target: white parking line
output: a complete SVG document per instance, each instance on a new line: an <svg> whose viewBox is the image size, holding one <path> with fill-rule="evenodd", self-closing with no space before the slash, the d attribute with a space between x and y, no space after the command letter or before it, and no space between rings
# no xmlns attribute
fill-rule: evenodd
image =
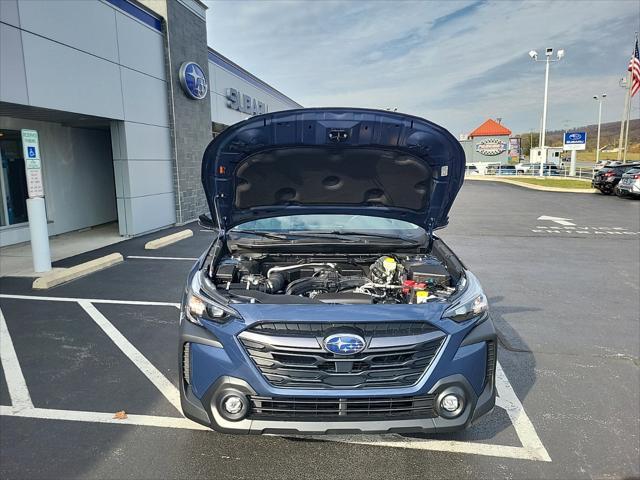
<svg viewBox="0 0 640 480"><path fill-rule="evenodd" d="M104 423L124 425L132 425L197 430L210 430L210 429L194 422L183 417L173 417L127 414L127 419L115 419L113 413L38 408L20 409L10 406L0 406L0 415L42 419L69 421L75 421L95 423Z"/></svg>
<svg viewBox="0 0 640 480"><path fill-rule="evenodd" d="M497 362L496 375L496 384L498 387L499 396L497 400L497 405L505 409L513 424L517 434L525 449L529 450L532 455L537 456L539 460L550 462L551 460L534 427L506 376L500 364Z"/></svg>
<svg viewBox="0 0 640 480"><path fill-rule="evenodd" d="M33 406L25 380L10 336L2 310L0 310L0 359L9 393L13 407L18 411L33 408Z"/></svg>
<svg viewBox="0 0 640 480"><path fill-rule="evenodd" d="M496 372L496 385L499 396L496 400L496 407L505 409L512 422L517 435L522 445L521 447L473 442L455 441L446 441L434 439L424 439L407 437L397 434L371 435L365 436L358 435L340 436L315 436L314 439L345 443L396 448L437 451L473 454L496 457L501 457L550 462L551 459L539 438L521 403L518 399L502 368L498 362Z"/></svg>
<svg viewBox="0 0 640 480"><path fill-rule="evenodd" d="M77 302L85 311L109 337L115 344L133 363L156 387L175 408L179 412L181 412L180 397L178 390L137 348L130 343L126 337L109 322L103 314L97 310L93 304L85 300Z"/></svg>
<svg viewBox="0 0 640 480"><path fill-rule="evenodd" d="M151 256L137 256L131 255L133 256L128 256L125 258L130 259L137 259L160 260L174 260L195 261L199 259L196 257L173 257Z"/></svg>
<svg viewBox="0 0 640 480"><path fill-rule="evenodd" d="M171 306L176 308L180 308L180 304L171 302L144 301L122 300L98 299L64 297L37 296L29 295L0 294L0 298L27 300L47 301L68 302L72 302L77 303L81 301L85 301L90 303L105 304L139 305L144 306Z"/></svg>

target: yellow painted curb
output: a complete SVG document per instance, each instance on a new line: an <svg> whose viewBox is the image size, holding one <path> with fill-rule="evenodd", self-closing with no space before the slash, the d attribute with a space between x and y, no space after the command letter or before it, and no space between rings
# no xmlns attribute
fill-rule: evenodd
<svg viewBox="0 0 640 480"><path fill-rule="evenodd" d="M182 231L156 239L150 241L146 243L144 248L147 250L155 250L193 236L193 230L187 229Z"/></svg>
<svg viewBox="0 0 640 480"><path fill-rule="evenodd" d="M32 287L34 289L48 289L61 284L103 269L119 263L123 261L123 256L119 253L114 253L72 267L54 270L34 280Z"/></svg>
<svg viewBox="0 0 640 480"><path fill-rule="evenodd" d="M464 180L483 181L489 181L514 185L525 188L542 191L559 192L572 193L591 194L598 193L598 190L592 188L588 189L579 189L555 187L551 187L529 184L515 180L485 176L467 176ZM578 180L587 182L588 180L576 179Z"/></svg>

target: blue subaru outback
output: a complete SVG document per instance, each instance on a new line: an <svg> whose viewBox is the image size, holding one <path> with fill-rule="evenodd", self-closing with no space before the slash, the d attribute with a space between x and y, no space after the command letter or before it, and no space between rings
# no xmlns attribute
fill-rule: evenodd
<svg viewBox="0 0 640 480"><path fill-rule="evenodd" d="M256 116L227 129L207 146L202 163L202 181L212 217L202 216L200 222L215 233L215 239L189 274L181 309L179 357L181 404L186 417L222 432L308 434L375 432L447 432L463 429L493 408L495 402L496 334L489 316L487 299L476 277L433 231L447 226L449 210L463 182L465 157L459 142L445 129L426 120L394 112L349 108L321 108L293 110Z"/></svg>

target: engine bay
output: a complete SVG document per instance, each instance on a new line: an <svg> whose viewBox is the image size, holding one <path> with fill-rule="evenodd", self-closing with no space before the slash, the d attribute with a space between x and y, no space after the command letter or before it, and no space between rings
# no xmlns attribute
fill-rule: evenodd
<svg viewBox="0 0 640 480"><path fill-rule="evenodd" d="M445 264L433 255L414 253L366 254L319 255L245 253L223 257L209 273L218 293L237 300L264 303L314 303L337 304L416 304L446 299L455 291L453 278Z"/></svg>

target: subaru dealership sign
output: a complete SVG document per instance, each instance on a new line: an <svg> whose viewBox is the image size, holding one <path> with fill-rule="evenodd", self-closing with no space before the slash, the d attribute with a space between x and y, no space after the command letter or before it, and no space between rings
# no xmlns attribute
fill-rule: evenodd
<svg viewBox="0 0 640 480"><path fill-rule="evenodd" d="M586 150L586 144L587 136L586 132L564 132L564 144L563 146L564 150Z"/></svg>
<svg viewBox="0 0 640 480"><path fill-rule="evenodd" d="M188 97L195 100L200 100L205 98L208 90L208 85L205 73L201 67L196 62L184 62L181 66L179 72L179 79L183 90Z"/></svg>

